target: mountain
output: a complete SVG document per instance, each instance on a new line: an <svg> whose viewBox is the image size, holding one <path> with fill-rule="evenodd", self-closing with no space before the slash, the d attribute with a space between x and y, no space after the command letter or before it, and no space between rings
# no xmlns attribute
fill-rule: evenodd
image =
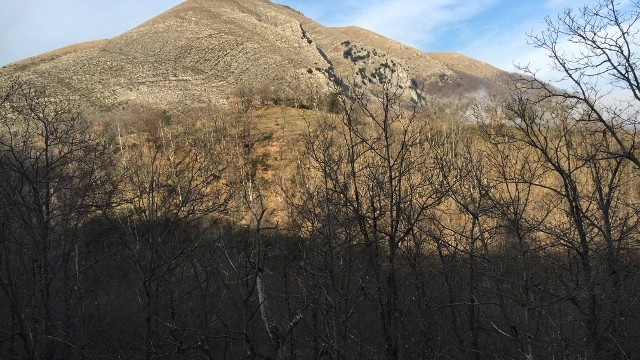
<svg viewBox="0 0 640 360"><path fill-rule="evenodd" d="M427 95L456 96L461 93L494 92L504 90L509 74L491 66L456 53L425 53L364 29L353 27L326 27L315 22L293 9L264 0L189 0L115 38L74 45L10 64L0 69L0 77L20 76L81 98L91 106L107 109L139 104L172 109L212 105L224 105L244 94L271 98L316 97L340 86L356 83L366 86L383 78L385 68L393 68L398 82L414 100Z"/></svg>

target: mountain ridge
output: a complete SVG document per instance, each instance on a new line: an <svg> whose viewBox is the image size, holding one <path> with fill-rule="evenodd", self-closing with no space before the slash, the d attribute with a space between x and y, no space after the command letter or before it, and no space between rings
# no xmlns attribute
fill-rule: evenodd
<svg viewBox="0 0 640 360"><path fill-rule="evenodd" d="M365 86L380 81L380 67L394 66L399 84L414 100L426 95L449 96L474 92L481 88L494 92L501 91L509 73L460 54L423 52L368 30L353 26L341 27L325 27L294 9L265 0L188 0L114 38L75 44L15 62L0 68L0 77L19 76L81 98L91 106L104 109L141 105L165 108L185 108L197 106L227 106L234 97L248 89L263 96L316 98L333 90L337 79L347 79Z"/></svg>

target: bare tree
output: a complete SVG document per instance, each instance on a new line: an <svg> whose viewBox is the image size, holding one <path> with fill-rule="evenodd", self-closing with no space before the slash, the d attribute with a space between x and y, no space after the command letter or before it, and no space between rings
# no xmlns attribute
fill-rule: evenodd
<svg viewBox="0 0 640 360"><path fill-rule="evenodd" d="M337 118L322 116L313 125L309 122L305 142L304 156L299 163L292 186L284 190L290 212L290 228L305 237L302 273L298 281L304 301L310 314L303 319L303 323L311 334L314 358L326 356L341 359L366 356L372 344L366 344L366 335L360 328L359 319L369 298L373 279L360 239L356 218L345 205L343 195L334 187L340 184L345 162L345 151L338 150L340 135L336 128L339 123ZM376 311L367 307L372 312Z"/></svg>
<svg viewBox="0 0 640 360"><path fill-rule="evenodd" d="M560 73L563 81L558 84L560 87L571 86L566 90L553 86L536 77L536 71L528 66L521 68L530 78L519 81L518 88L533 89L542 98L560 98L573 104L574 110L581 112L581 120L594 124L611 136L610 147L600 150L608 156L617 156L625 158L640 168L640 160L638 156L638 111L640 111L640 78L638 72L640 65L637 51L640 14L640 5L636 2L621 2L617 0L601 0L592 6L586 6L576 10L567 9L555 18L546 18L547 29L539 34L532 34L529 39L532 45L545 51L553 62L554 69Z"/></svg>
<svg viewBox="0 0 640 360"><path fill-rule="evenodd" d="M438 137L440 141L436 158L444 182L444 186L448 191L447 202L440 207L441 214L437 218L438 234L435 238L449 294L451 318L459 348L464 349L465 357L479 359L482 354L480 347L480 323L485 300L481 290L485 275L488 271L488 264L491 220L489 215L494 208L490 200L492 186L489 182L488 156L482 148L482 139L476 135L464 135L464 125L458 125L441 131ZM468 336L463 337L458 326L459 308L465 306ZM458 273L467 291L464 295L459 289L454 290L452 279ZM451 269L452 263L446 259L453 255L458 257L457 262L462 269Z"/></svg>
<svg viewBox="0 0 640 360"><path fill-rule="evenodd" d="M2 220L1 252L2 272L0 286L10 306L12 316L11 351L24 357L42 357L69 356L82 346L83 310L78 305L82 300L84 273L88 262L83 257L83 244L80 230L84 223L103 206L101 193L108 190L105 171L108 158L102 146L92 135L89 124L73 102L53 96L26 83L15 81L10 84L1 101L0 132L0 194L2 205ZM15 349L20 343L23 350Z"/></svg>
<svg viewBox="0 0 640 360"><path fill-rule="evenodd" d="M615 140L612 133L594 133L589 122L574 114L572 104L561 100L550 99L542 103L530 100L525 96L519 96L507 105L515 131L511 140L525 145L539 156L538 163L546 169L546 177L533 183L555 207L539 228L546 236L539 241L548 241L551 247L565 248L567 256L563 262L567 269L560 281L565 289L556 298L569 300L583 319L585 339L573 346L589 348L590 355L599 358L617 354L621 356L631 348L625 349L617 339L622 336L615 330L622 317L622 311L609 311L613 308L621 309L618 272L627 269L624 276L631 276L622 254L632 250L633 234L638 230L637 204L622 201L621 196L632 176L623 165L627 158L605 156L605 151Z"/></svg>
<svg viewBox="0 0 640 360"><path fill-rule="evenodd" d="M225 212L232 189L222 182L221 178L226 166L225 157L221 155L216 130L200 130L197 134L162 122L163 118L150 113L147 127L134 134L119 132L117 140L119 155L116 179L118 187L117 206L104 212L115 230L124 251L124 257L137 281L134 290L140 300L143 326L145 357L149 358L173 352L197 349L200 339L184 337L183 321L176 316L179 300L190 295L199 284L199 280L185 275L185 268L196 266L192 275L197 277L199 268L193 263L195 252L210 240L211 229L222 217Z"/></svg>
<svg viewBox="0 0 640 360"><path fill-rule="evenodd" d="M343 91L339 96L342 110L332 124L333 129L326 129L308 137L308 145L310 166L318 171L320 178L317 184L325 189L319 192L342 207L346 216L342 224L333 224L341 227L339 231L348 236L354 236L353 240L361 247L368 259L367 267L370 271L362 281L364 288L369 294L371 304L377 307L380 336L384 345L385 358L396 359L403 356L401 343L404 329L402 293L405 268L401 260L403 252L418 224L426 219L430 210L442 199L443 193L440 186L441 178L430 158L429 123L418 117L415 104L407 103L403 89L399 86L396 71L393 66L386 64L379 69L384 74L377 85L377 92L372 96L354 83L348 92Z"/></svg>

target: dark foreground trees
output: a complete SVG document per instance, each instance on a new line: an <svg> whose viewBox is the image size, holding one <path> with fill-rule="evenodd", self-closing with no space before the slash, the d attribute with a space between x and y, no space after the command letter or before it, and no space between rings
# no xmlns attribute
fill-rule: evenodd
<svg viewBox="0 0 640 360"><path fill-rule="evenodd" d="M0 222L0 255L1 267L0 286L3 296L4 339L2 345L8 356L43 358L67 357L83 345L83 333L86 323L84 306L85 268L90 261L86 259L83 247L83 225L106 203L109 193L107 167L110 157L100 142L90 135L88 123L72 103L50 96L15 79L5 88L0 113L0 199L2 215Z"/></svg>
<svg viewBox="0 0 640 360"><path fill-rule="evenodd" d="M635 346L619 339L632 337L628 314L635 312L635 283L638 267L636 258L638 226L637 172L631 163L620 157L600 156L612 141L606 133L594 135L589 124L574 116L563 101L533 101L525 97L514 97L504 106L511 126L487 128L494 158L500 160L492 200L497 212L499 250L503 253L492 266L501 265L493 270L503 324L492 324L505 339L510 338L531 358L564 357L583 351L586 358L623 358L638 351Z"/></svg>
<svg viewBox="0 0 640 360"><path fill-rule="evenodd" d="M312 242L324 252L310 257L306 272L312 284L331 291L329 299L312 302L315 313L330 315L333 327L326 329L313 325L319 339L330 339L326 352L338 358L365 357L379 353L390 360L404 357L407 348L413 348L413 342L426 340L407 327L406 319L412 312L403 305L416 284L408 281L409 269L406 256L421 261L421 226L445 195L441 177L433 161L432 150L434 139L429 122L417 117L415 106L408 102L391 69L380 67L385 76L376 87L377 96L372 97L354 85L349 92L340 96L342 114L321 120L318 124L311 126L306 137L306 160L299 172L301 194L294 206L303 231L308 232ZM360 316L366 316L371 325L366 334L352 331ZM362 348L367 336L379 339L379 343Z"/></svg>
<svg viewBox="0 0 640 360"><path fill-rule="evenodd" d="M619 339L631 337L629 324L636 321L626 315L637 311L633 307L636 298L633 279L637 277L638 215L637 179L640 166L638 158L638 112L640 108L637 43L640 8L637 4L607 0L575 11L567 10L554 19L548 18L545 32L531 37L533 45L546 51L564 81L560 85L568 90L550 86L536 78L534 73L524 69L534 80L519 80L517 88L524 91L516 93L507 109L521 141L543 158L545 165L558 181L547 189L557 198L566 223L547 226L552 241L567 249L567 260L574 257L576 267L569 276L574 290L566 294L578 312L586 330L579 346L585 346L587 356L595 358L633 358Z"/></svg>

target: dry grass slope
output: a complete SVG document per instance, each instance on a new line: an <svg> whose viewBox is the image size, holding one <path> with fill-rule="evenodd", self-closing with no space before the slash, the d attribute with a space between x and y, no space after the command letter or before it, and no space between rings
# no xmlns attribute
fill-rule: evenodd
<svg viewBox="0 0 640 360"><path fill-rule="evenodd" d="M115 38L70 46L8 65L0 69L0 77L20 76L80 98L90 106L105 110L140 105L177 110L203 106L226 106L231 97L248 88L270 96L306 98L330 91L337 76L367 85L378 81L377 70L384 64L392 64L398 68L400 85L407 87L411 96L417 98L423 94L453 95L476 92L480 89L494 90L503 87L496 81L505 73L491 66L457 54L425 53L374 33L357 27L333 28L323 26L307 18L293 9L262 0L189 0Z"/></svg>

